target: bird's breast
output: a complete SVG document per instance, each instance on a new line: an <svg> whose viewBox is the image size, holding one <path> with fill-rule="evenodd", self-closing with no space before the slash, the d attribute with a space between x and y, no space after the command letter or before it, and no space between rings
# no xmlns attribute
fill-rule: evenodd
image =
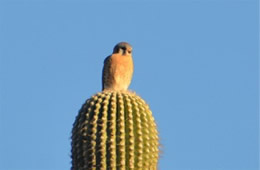
<svg viewBox="0 0 260 170"><path fill-rule="evenodd" d="M114 83L115 83L114 85L118 87L116 88L124 89L126 90L130 84L131 82L133 71L133 61L131 56L113 55L111 59L112 59L111 67L111 71L113 76Z"/></svg>

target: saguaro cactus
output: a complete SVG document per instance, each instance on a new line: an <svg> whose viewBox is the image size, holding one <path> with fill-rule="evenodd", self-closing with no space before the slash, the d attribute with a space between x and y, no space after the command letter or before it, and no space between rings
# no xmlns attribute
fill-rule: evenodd
<svg viewBox="0 0 260 170"><path fill-rule="evenodd" d="M159 152L158 147L158 135L156 125L152 113L144 100L134 93L127 91L104 91L96 94L86 101L81 108L73 126L72 135L72 170L86 170L90 169L111 170L117 169L124 170L134 170L138 169L143 170L157 169L158 156Z"/></svg>

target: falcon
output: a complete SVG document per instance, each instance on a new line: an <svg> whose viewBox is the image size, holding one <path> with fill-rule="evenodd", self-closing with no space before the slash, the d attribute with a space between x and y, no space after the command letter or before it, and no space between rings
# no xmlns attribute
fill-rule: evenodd
<svg viewBox="0 0 260 170"><path fill-rule="evenodd" d="M104 64L102 74L102 90L117 90L115 91L127 90L131 82L134 68L132 56L132 47L129 43L125 42L120 42L114 47L112 55L108 56L104 61Z"/></svg>

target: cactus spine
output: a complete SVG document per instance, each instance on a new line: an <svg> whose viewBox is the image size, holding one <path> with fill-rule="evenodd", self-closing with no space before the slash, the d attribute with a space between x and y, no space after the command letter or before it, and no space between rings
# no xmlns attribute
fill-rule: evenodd
<svg viewBox="0 0 260 170"><path fill-rule="evenodd" d="M90 169L105 170L107 169L112 170L116 169L125 170L149 170L157 169L158 155L159 152L158 147L158 134L155 122L151 112L144 100L134 93L126 91L103 91L93 96L89 99L83 105L74 123L72 133L72 170L86 170Z"/></svg>

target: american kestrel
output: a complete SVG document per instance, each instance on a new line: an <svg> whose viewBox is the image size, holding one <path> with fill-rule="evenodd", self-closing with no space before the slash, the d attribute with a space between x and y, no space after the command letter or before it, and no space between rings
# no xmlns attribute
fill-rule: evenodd
<svg viewBox="0 0 260 170"><path fill-rule="evenodd" d="M115 46L113 50L113 54L107 57L104 61L103 71L102 76L102 90L127 90L129 85L130 85L132 78L134 66L133 65L132 53L132 49L131 45L125 42L120 42Z"/></svg>

